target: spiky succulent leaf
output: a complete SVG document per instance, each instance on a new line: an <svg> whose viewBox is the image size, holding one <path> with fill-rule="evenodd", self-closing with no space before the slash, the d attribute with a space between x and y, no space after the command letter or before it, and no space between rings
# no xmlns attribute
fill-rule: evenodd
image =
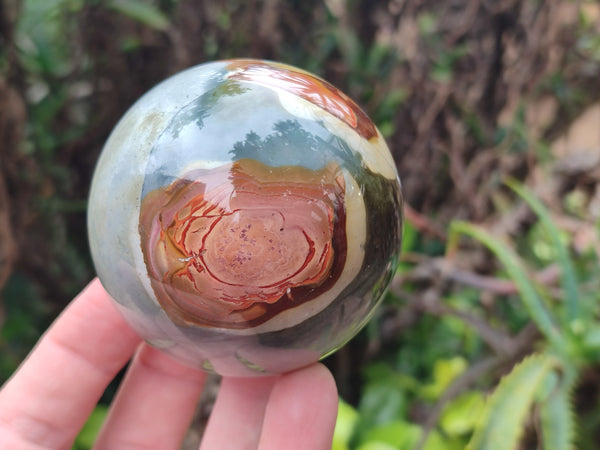
<svg viewBox="0 0 600 450"><path fill-rule="evenodd" d="M536 393L548 375L554 369L555 359L545 354L535 354L525 359L503 378L494 392L488 400L486 407L467 448L471 450L508 450L516 448L523 433L527 415L530 411L535 399Z"/></svg>
<svg viewBox="0 0 600 450"><path fill-rule="evenodd" d="M559 382L546 398L540 402L540 419L542 443L545 450L569 450L573 448L573 442L575 435L575 420L572 401L572 392L574 385L575 377L565 372Z"/></svg>

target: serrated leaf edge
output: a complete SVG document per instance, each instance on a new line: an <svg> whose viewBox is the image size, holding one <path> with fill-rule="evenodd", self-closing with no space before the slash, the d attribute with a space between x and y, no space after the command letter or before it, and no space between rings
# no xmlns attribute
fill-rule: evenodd
<svg viewBox="0 0 600 450"><path fill-rule="evenodd" d="M511 372L503 377L495 390L488 400L483 414L467 447L468 450L495 450L499 449L508 450L516 447L523 433L526 415L532 408L536 391L549 371L554 369L556 362L555 358L546 354L534 354L527 357L515 366ZM511 399L519 407L507 412L508 407L505 399ZM532 372L528 376L527 372Z"/></svg>

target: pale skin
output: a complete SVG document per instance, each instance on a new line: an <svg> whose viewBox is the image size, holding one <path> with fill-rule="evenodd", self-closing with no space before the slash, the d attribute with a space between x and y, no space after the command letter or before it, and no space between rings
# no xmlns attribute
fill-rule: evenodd
<svg viewBox="0 0 600 450"><path fill-rule="evenodd" d="M178 449L188 428L207 376L204 372L182 365L142 342L119 315L98 280L94 280L68 307L45 334L19 369L0 391L0 448L26 450L51 449L70 449L77 434L94 408L107 385L131 358L131 363L95 445L95 449ZM334 380L329 371L321 364L313 365L281 376L250 378L224 378L201 444L200 450L225 449L237 450L256 449L284 449L330 450L336 417L338 397Z"/></svg>

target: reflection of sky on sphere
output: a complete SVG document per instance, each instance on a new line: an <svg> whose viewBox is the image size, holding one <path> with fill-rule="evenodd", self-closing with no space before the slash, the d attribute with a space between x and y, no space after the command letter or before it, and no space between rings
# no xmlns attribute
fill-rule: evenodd
<svg viewBox="0 0 600 450"><path fill-rule="evenodd" d="M210 168L243 158L255 159L270 166L301 165L314 170L324 167L328 162L335 160L342 165L348 162L348 149L340 148L340 142L319 122L293 116L281 106L277 95L269 88L228 81L226 89L221 85L186 105L175 115L152 149L149 157L142 196L156 188L167 185L191 169L202 167Z"/></svg>

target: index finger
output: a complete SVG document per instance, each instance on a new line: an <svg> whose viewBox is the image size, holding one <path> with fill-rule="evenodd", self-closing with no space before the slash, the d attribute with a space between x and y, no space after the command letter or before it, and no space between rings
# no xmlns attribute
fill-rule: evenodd
<svg viewBox="0 0 600 450"><path fill-rule="evenodd" d="M69 448L108 384L126 363L141 341L125 322L112 304L109 296L96 278L68 307L45 334L28 358L0 392L0 448Z"/></svg>

